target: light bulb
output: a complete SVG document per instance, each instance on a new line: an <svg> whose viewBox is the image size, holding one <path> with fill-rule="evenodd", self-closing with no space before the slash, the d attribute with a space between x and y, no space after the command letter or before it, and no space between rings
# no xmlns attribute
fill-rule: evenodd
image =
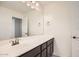
<svg viewBox="0 0 79 59"><path fill-rule="evenodd" d="M38 2L37 4L36 2L36 6L39 6Z"/></svg>

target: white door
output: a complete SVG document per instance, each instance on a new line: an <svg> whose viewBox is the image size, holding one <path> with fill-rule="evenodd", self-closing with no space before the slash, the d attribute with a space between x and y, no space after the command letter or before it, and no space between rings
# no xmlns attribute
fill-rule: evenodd
<svg viewBox="0 0 79 59"><path fill-rule="evenodd" d="M72 22L71 20L72 23L71 27L72 25L72 30L71 28L72 31L72 57L79 57L79 2L74 2L73 5L71 12L72 10L72 15L71 13L72 17ZM73 38L74 35L76 37Z"/></svg>
<svg viewBox="0 0 79 59"><path fill-rule="evenodd" d="M72 56L75 57L79 57L79 20L75 20L74 23L73 27L72 31L73 29L72 33L73 37L72 35Z"/></svg>

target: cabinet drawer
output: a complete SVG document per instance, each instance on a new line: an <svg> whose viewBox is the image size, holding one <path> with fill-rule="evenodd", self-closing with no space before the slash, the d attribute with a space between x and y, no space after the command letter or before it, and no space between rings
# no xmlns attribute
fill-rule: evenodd
<svg viewBox="0 0 79 59"><path fill-rule="evenodd" d="M39 52L40 54L40 46L37 47L29 51L22 55L20 56L25 57L33 57L37 55Z"/></svg>
<svg viewBox="0 0 79 59"><path fill-rule="evenodd" d="M44 50L46 47L46 43L44 43L40 46L42 46L42 50Z"/></svg>

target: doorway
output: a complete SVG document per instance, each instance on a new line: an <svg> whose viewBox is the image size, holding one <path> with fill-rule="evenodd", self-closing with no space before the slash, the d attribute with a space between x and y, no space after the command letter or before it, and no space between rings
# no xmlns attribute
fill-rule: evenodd
<svg viewBox="0 0 79 59"><path fill-rule="evenodd" d="M12 17L12 19L14 22L14 36L15 38L20 37L22 37L22 19L16 17Z"/></svg>

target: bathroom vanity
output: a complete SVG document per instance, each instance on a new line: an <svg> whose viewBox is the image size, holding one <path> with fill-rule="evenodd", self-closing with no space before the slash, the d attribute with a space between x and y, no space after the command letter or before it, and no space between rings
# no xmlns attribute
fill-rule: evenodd
<svg viewBox="0 0 79 59"><path fill-rule="evenodd" d="M20 57L48 57L52 56L54 48L53 50L54 45L53 47L54 43L54 38L52 38L42 44L36 47L29 51L24 53L25 54L20 55Z"/></svg>
<svg viewBox="0 0 79 59"><path fill-rule="evenodd" d="M34 36L24 37L18 38L19 40L19 44L12 46L10 42L10 40L14 40L15 39L6 40L2 42L0 42L0 46L1 44L0 49L0 57L48 57L52 56L54 50L53 46L54 48L54 37L51 35L38 35Z"/></svg>

